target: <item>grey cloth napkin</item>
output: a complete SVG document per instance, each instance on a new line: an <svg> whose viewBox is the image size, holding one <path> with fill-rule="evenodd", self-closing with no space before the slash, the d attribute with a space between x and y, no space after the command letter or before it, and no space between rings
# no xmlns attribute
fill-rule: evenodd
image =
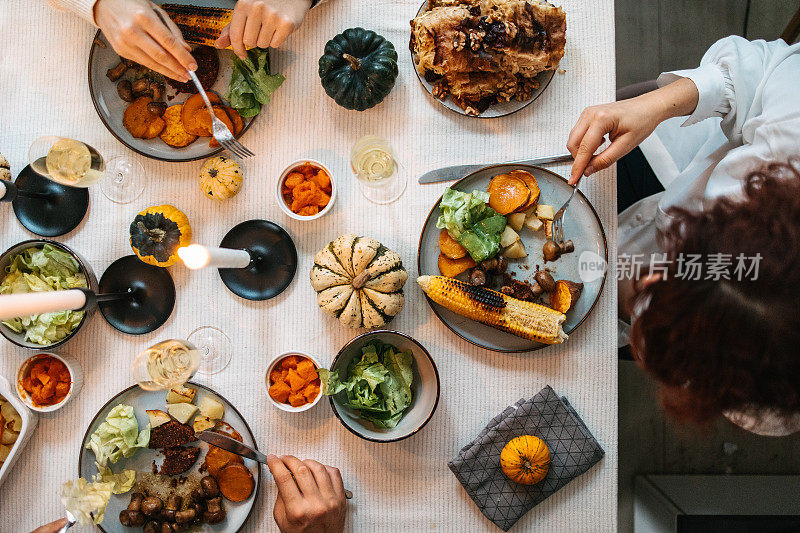
<svg viewBox="0 0 800 533"><path fill-rule="evenodd" d="M604 452L575 411L565 398L561 397L548 385L531 399L522 399L495 416L473 441L463 448L448 465L483 514L501 529L507 531L528 511L594 465L604 456ZM541 482L530 486L516 483L507 478L500 467L500 454L504 446L512 439L521 435L534 435L542 439L550 449L551 463L547 475Z"/></svg>

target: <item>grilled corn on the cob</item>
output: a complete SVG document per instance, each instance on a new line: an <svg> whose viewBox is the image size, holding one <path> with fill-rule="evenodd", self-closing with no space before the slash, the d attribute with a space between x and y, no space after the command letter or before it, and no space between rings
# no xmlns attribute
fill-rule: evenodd
<svg viewBox="0 0 800 533"><path fill-rule="evenodd" d="M232 10L223 8L170 4L165 4L161 7L179 28L185 40L189 43L202 45L213 46L224 27L230 23L232 16Z"/></svg>
<svg viewBox="0 0 800 533"><path fill-rule="evenodd" d="M454 312L471 319L521 337L548 344L559 344L567 338L561 326L566 318L564 314L547 307L513 298L499 292L469 284L453 278L426 275L417 278L417 282L425 293L435 302Z"/></svg>

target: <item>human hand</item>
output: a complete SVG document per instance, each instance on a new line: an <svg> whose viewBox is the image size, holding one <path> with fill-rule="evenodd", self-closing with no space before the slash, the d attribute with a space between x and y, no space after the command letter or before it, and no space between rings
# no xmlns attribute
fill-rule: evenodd
<svg viewBox="0 0 800 533"><path fill-rule="evenodd" d="M183 39L178 28L163 11L148 0L98 0L94 8L95 20L114 49L119 55L176 80L186 82L189 78L186 70L197 70L197 64L189 52L191 48ZM164 22L154 13L157 8L160 12Z"/></svg>
<svg viewBox="0 0 800 533"><path fill-rule="evenodd" d="M263 48L280 46L292 32L299 27L311 5L311 0L237 0L230 24L224 28L215 44L216 48L226 48L231 46L235 54L243 60L246 56L246 49L257 47Z"/></svg>
<svg viewBox="0 0 800 533"><path fill-rule="evenodd" d="M32 533L56 533L62 528L67 525L67 519L63 518L41 526L32 531Z"/></svg>
<svg viewBox="0 0 800 533"><path fill-rule="evenodd" d="M338 469L312 460L301 461L293 456L281 456L269 455L267 459L269 468L277 485L278 492L273 514L275 520L282 533L338 533L343 531L346 515L346 503L343 482Z"/></svg>
<svg viewBox="0 0 800 533"><path fill-rule="evenodd" d="M574 158L569 183L574 186L582 175L588 176L610 166L637 146L652 133L660 121L649 103L638 98L594 106L584 109L568 137L567 148ZM596 155L597 149L604 143L606 134L612 143Z"/></svg>

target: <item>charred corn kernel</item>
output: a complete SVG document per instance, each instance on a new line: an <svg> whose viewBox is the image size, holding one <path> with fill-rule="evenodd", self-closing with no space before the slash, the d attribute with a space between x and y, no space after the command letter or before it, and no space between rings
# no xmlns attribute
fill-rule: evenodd
<svg viewBox="0 0 800 533"><path fill-rule="evenodd" d="M213 46L224 27L230 23L232 16L232 10L223 8L170 4L165 4L160 7L165 11L181 31L184 39L189 43L202 45Z"/></svg>
<svg viewBox="0 0 800 533"><path fill-rule="evenodd" d="M431 300L458 314L520 337L548 344L559 344L567 338L561 326L566 318L564 314L544 306L510 297L502 293L481 287L477 287L459 280L442 276L419 276L416 281Z"/></svg>

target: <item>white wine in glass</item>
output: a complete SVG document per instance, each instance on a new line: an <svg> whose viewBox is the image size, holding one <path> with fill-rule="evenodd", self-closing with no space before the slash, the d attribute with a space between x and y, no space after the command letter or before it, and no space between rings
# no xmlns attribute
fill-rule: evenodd
<svg viewBox="0 0 800 533"><path fill-rule="evenodd" d="M129 203L137 199L144 191L144 169L138 161L121 156L105 161L99 152L88 144L73 139L56 136L43 136L35 140L29 150L29 163L34 171L43 176L65 186L85 188L99 182L103 194L115 203Z"/></svg>
<svg viewBox="0 0 800 533"><path fill-rule="evenodd" d="M182 385L192 377L200 365L200 353L195 346L184 340L169 339L158 343L148 348L136 356L133 365L133 372L136 382L142 389L150 391L167 389Z"/></svg>
<svg viewBox="0 0 800 533"><path fill-rule="evenodd" d="M388 204L398 199L404 193L407 183L407 177L399 172L398 165L388 141L375 135L366 135L356 142L351 151L351 166L359 182L360 189L363 196L374 203L381 204Z"/></svg>

